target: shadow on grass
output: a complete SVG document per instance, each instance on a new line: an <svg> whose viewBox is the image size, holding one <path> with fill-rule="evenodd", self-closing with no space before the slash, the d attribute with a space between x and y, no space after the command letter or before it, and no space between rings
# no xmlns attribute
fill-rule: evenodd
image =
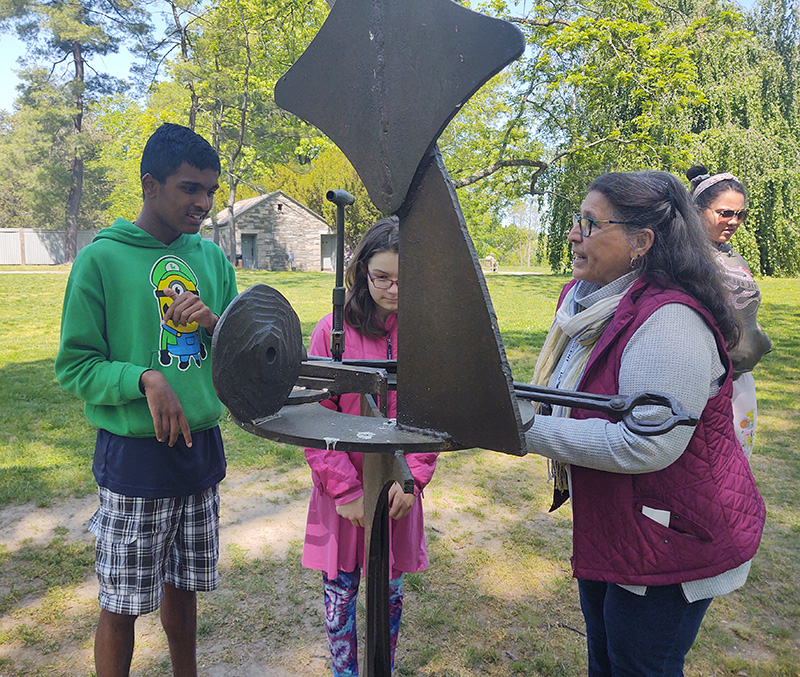
<svg viewBox="0 0 800 677"><path fill-rule="evenodd" d="M0 506L33 501L42 506L60 498L86 495L96 489L91 470L96 430L85 419L82 402L62 389L55 379L52 360L40 360L35 362L9 363L0 369ZM223 420L222 424L229 461L245 467L292 468L305 464L302 449L274 443L244 433L231 423Z"/></svg>
<svg viewBox="0 0 800 677"><path fill-rule="evenodd" d="M303 447L283 444L253 435L240 429L229 417L224 417L220 424L224 440L226 456L230 467L234 467L253 469L268 469L280 473L291 469L305 466L306 462Z"/></svg>
<svg viewBox="0 0 800 677"><path fill-rule="evenodd" d="M4 591L0 596L0 614L6 614L22 599L31 595L42 597L61 588L80 584L93 576L94 568L94 545L89 542L56 537L46 543L33 545L26 543L12 553L0 552L0 578L4 583Z"/></svg>
<svg viewBox="0 0 800 677"><path fill-rule="evenodd" d="M84 495L95 489L91 471L95 431L85 420L82 403L59 386L53 372L53 361L39 360L34 362L10 363L0 369L0 505L35 501L40 505L49 504L53 499L74 495Z"/></svg>
<svg viewBox="0 0 800 677"><path fill-rule="evenodd" d="M26 543L12 553L0 553L0 619L2 619L0 673L9 677L16 676L87 674L87 665L83 670L75 664L76 652L90 642L93 635L96 618L96 605L75 592L94 577L94 546L88 542L56 537L46 543L33 545Z"/></svg>

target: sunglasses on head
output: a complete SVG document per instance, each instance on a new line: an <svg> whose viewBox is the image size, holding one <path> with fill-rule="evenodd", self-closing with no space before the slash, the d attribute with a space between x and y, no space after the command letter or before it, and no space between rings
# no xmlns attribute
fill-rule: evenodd
<svg viewBox="0 0 800 677"><path fill-rule="evenodd" d="M735 217L741 221L741 223L745 221L748 215L748 210L747 208L739 210L725 209L714 209L713 211L719 216L725 219L729 219Z"/></svg>

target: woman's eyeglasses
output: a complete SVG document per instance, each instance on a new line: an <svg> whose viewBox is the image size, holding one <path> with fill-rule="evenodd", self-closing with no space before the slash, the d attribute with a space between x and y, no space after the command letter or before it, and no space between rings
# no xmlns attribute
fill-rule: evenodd
<svg viewBox="0 0 800 677"><path fill-rule="evenodd" d="M398 280L387 277L382 275L378 275L374 276L371 272L367 271L367 274L374 287L381 290L386 290L390 289L394 285L398 285Z"/></svg>
<svg viewBox="0 0 800 677"><path fill-rule="evenodd" d="M736 217L740 222L744 222L747 218L748 214L748 209L745 208L740 210L724 209L715 209L713 210L716 214L724 219L730 219Z"/></svg>
<svg viewBox="0 0 800 677"><path fill-rule="evenodd" d="M572 226L579 228L581 234L584 238L590 236L593 228L596 224L603 223L623 225L633 225L626 222L622 222L613 220L598 220L575 213L572 218Z"/></svg>

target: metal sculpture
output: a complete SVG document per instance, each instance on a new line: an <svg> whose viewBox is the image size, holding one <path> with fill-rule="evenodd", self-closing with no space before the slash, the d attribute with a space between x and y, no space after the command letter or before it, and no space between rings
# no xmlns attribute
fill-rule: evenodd
<svg viewBox="0 0 800 677"><path fill-rule="evenodd" d="M341 331L343 219L350 195L332 190L326 197L337 205L338 242L332 360L305 359L297 316L279 292L260 284L242 293L220 318L212 343L214 384L238 425L251 433L289 444L364 452L367 605L366 640L362 672L366 677L387 677L391 674L388 637L388 488L397 480L411 494L414 483L403 454L479 447L517 455L525 454L524 432L533 420L533 401L605 411L641 434L658 434L681 424L696 425L696 420L668 397L655 394L607 397L535 387L513 382L488 290L453 187L435 143L441 131L476 90L524 51L524 39L514 25L470 11L450 0L337 0L319 33L274 89L277 104L319 128L344 152L358 172L374 204L383 212L400 216L399 286L403 290L398 321L400 352L398 361L341 361L344 335ZM362 417L342 415L317 405L334 394L362 393ZM635 406L656 403L671 408L673 415L656 424L635 418ZM397 420L385 419L386 393L397 389Z"/></svg>

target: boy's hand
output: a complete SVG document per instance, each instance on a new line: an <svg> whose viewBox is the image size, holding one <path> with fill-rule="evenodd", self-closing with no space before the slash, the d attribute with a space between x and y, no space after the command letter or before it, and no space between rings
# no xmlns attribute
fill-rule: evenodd
<svg viewBox="0 0 800 677"><path fill-rule="evenodd" d="M189 292L178 294L169 287L164 289L164 294L173 300L163 317L163 324L171 319L174 326L184 326L194 322L205 328L209 334L213 334L219 317L206 306L197 294Z"/></svg>
<svg viewBox="0 0 800 677"><path fill-rule="evenodd" d="M416 499L415 494L406 494L399 483L395 482L389 490L388 496L389 506L389 517L396 520L401 519L408 515Z"/></svg>
<svg viewBox="0 0 800 677"><path fill-rule="evenodd" d="M140 379L153 420L156 436L159 442L167 441L170 447L174 446L180 434L182 433L187 446L192 447L191 431L180 402L177 396L162 373L154 370L148 370L143 373Z"/></svg>
<svg viewBox="0 0 800 677"><path fill-rule="evenodd" d="M364 500L363 495L358 498L348 503L336 506L336 510L337 514L350 521L355 526L360 527L364 527Z"/></svg>

